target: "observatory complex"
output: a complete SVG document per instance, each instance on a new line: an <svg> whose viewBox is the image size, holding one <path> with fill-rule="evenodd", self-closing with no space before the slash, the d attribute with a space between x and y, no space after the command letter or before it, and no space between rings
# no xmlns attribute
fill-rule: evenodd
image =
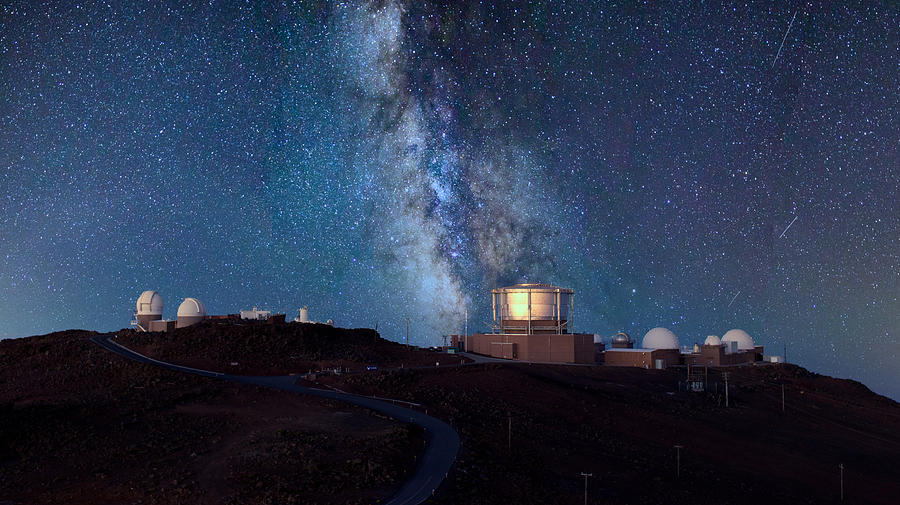
<svg viewBox="0 0 900 505"><path fill-rule="evenodd" d="M240 310L239 313L222 315L208 315L205 304L200 299L189 297L184 299L178 308L175 321L163 319L164 302L162 297L157 291L147 290L140 295L136 304L131 325L139 331L148 332L166 332L191 326L205 320L230 321L236 324L246 321L274 323L285 323L285 314L274 314L268 310L263 310L256 307L249 310ZM292 322L334 325L333 319L328 319L325 323L309 320L309 307L302 307L299 316Z"/></svg>
<svg viewBox="0 0 900 505"><path fill-rule="evenodd" d="M147 290L142 293L137 301L132 322L132 326L141 331L151 332L162 331L171 331L177 328L187 327L202 321L206 318L206 309L204 303L195 298L185 298L177 310L176 320L166 320L162 318L164 303L162 297L157 291Z"/></svg>
<svg viewBox="0 0 900 505"><path fill-rule="evenodd" d="M731 329L721 339L714 335L708 336L702 345L696 344L692 347L682 347L675 333L665 328L656 327L647 332L639 348L635 348L627 334L621 333L613 337L613 345L611 349L607 349L603 354L605 364L616 366L629 366L658 369L681 364L717 366L737 365L762 360L763 346L756 346L748 333L739 329Z"/></svg>
<svg viewBox="0 0 900 505"><path fill-rule="evenodd" d="M452 345L458 349L497 358L535 362L596 364L661 369L678 365L726 366L752 363L763 359L763 347L756 345L748 333L739 329L729 330L721 339L714 335L707 337L702 345L682 346L677 336L668 329L659 327L648 330L638 348L628 334L621 332L612 337L608 350L599 335L574 333L574 290L548 284L528 283L491 290L493 320L490 333L451 336Z"/></svg>
<svg viewBox="0 0 900 505"><path fill-rule="evenodd" d="M453 337L454 345L460 346L471 352L501 358L526 361L574 363L596 363L593 334L574 334L574 290L548 284L526 283L492 290L492 309L493 317L492 332Z"/></svg>

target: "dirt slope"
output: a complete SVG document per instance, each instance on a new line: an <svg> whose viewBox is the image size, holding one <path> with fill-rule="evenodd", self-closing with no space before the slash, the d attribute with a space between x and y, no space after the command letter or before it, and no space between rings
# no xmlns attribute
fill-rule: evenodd
<svg viewBox="0 0 900 505"><path fill-rule="evenodd" d="M895 504L900 493L900 408L897 403L873 393L859 383L819 376L792 365L733 368L729 370L729 409L724 407L724 395L678 392L685 370L660 371L623 368L491 364L436 371L406 371L326 379L347 390L402 398L426 404L430 413L449 419L460 432L464 449L449 485L438 503L583 503L583 472L594 474L589 481L589 503L680 504L837 503L839 499L839 464L845 465L845 503ZM724 393L722 370L711 370L709 386ZM676 477L676 445L681 445L681 477ZM781 411L781 384L786 390L786 411ZM510 423L512 450L507 449Z"/></svg>
<svg viewBox="0 0 900 505"><path fill-rule="evenodd" d="M0 503L65 503L69 504L132 503L176 504L181 503L368 503L391 495L412 467L423 442L422 433L349 405L171 372L129 361L109 353L89 341L92 332L70 331L35 337L0 341Z"/></svg>
<svg viewBox="0 0 900 505"><path fill-rule="evenodd" d="M260 322L222 322L209 320L190 327L178 329L170 333L144 333L127 330L118 332L117 341L146 355L183 365L242 375L280 375L339 367L361 372L367 364L382 367L400 367L433 366L437 362L445 365L461 362L460 357L405 346L382 338L372 329L347 329L312 323L289 323L271 324Z"/></svg>

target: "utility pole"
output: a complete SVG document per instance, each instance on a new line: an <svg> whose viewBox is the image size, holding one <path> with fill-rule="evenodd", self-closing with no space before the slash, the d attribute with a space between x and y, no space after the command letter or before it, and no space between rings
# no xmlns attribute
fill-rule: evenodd
<svg viewBox="0 0 900 505"><path fill-rule="evenodd" d="M842 503L844 500L844 493L843 478L843 474L844 466L841 462L839 465L840 473L840 499Z"/></svg>
<svg viewBox="0 0 900 505"><path fill-rule="evenodd" d="M592 473L588 473L582 472L581 475L584 476L585 480L584 487L584 504L587 505L588 501L587 494L587 483L588 477L592 477L593 475Z"/></svg>
<svg viewBox="0 0 900 505"><path fill-rule="evenodd" d="M512 417L511 412L508 412L508 451L511 452L511 421Z"/></svg>
<svg viewBox="0 0 900 505"><path fill-rule="evenodd" d="M684 446L680 445L673 445L676 450L676 477L680 478L680 450L684 448Z"/></svg>
<svg viewBox="0 0 900 505"><path fill-rule="evenodd" d="M729 407L729 400L728 379L728 371L724 372L725 390L725 404L726 408Z"/></svg>
<svg viewBox="0 0 900 505"><path fill-rule="evenodd" d="M783 345L783 352L784 362L787 363L786 345L786 341Z"/></svg>

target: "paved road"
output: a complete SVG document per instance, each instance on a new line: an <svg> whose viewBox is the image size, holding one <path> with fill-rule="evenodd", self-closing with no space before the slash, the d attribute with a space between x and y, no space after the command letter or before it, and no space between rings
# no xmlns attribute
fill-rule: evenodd
<svg viewBox="0 0 900 505"><path fill-rule="evenodd" d="M421 412L376 399L352 394L300 386L295 383L297 376L264 376L260 377L231 375L181 366L153 359L142 355L110 340L113 334L104 334L91 338L95 343L108 350L129 359L166 368L175 371L300 393L350 403L370 409L402 422L408 422L425 429L426 447L413 474L385 505L418 505L429 499L447 475L456 458L460 444L459 436L451 426L444 422Z"/></svg>

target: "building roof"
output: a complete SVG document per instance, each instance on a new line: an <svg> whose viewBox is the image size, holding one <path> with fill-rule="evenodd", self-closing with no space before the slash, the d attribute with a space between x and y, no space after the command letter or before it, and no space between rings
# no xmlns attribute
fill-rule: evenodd
<svg viewBox="0 0 900 505"><path fill-rule="evenodd" d="M493 293L506 292L522 292L526 291L551 292L574 293L574 290L544 283L521 283L515 285L499 288L492 290Z"/></svg>

